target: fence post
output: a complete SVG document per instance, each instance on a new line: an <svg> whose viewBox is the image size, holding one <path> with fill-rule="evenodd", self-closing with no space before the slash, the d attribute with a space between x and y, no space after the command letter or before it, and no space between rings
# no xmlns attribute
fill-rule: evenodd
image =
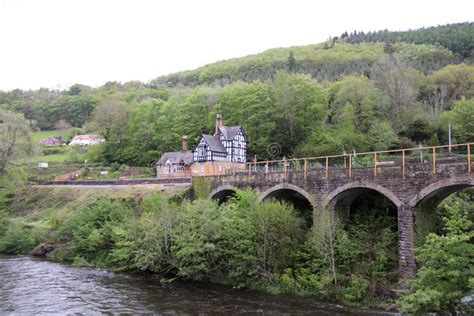
<svg viewBox="0 0 474 316"><path fill-rule="evenodd" d="M377 154L375 151L374 156L374 178L378 177L377 176Z"/></svg>
<svg viewBox="0 0 474 316"><path fill-rule="evenodd" d="M423 150L421 146L421 144L419 148L420 152L420 163L423 163Z"/></svg>
<svg viewBox="0 0 474 316"><path fill-rule="evenodd" d="M307 160L305 157L304 162L304 179L306 182L307 176Z"/></svg>
<svg viewBox="0 0 474 316"><path fill-rule="evenodd" d="M353 177L352 176L352 154L349 154L349 178Z"/></svg>
<svg viewBox="0 0 474 316"><path fill-rule="evenodd" d="M248 167L248 182L250 182L251 176L251 165L249 162Z"/></svg>
<svg viewBox="0 0 474 316"><path fill-rule="evenodd" d="M329 157L326 156L325 163L325 178L328 179L328 173L329 161Z"/></svg>
<svg viewBox="0 0 474 316"><path fill-rule="evenodd" d="M434 146L432 149L433 168L433 174L436 174L436 149Z"/></svg>
<svg viewBox="0 0 474 316"><path fill-rule="evenodd" d="M404 178L406 174L405 166L406 162L405 161L405 150L402 150L402 174Z"/></svg>
<svg viewBox="0 0 474 316"><path fill-rule="evenodd" d="M468 161L468 173L472 172L471 171L471 161L470 148L470 144L467 144L467 153L468 157L467 155Z"/></svg>

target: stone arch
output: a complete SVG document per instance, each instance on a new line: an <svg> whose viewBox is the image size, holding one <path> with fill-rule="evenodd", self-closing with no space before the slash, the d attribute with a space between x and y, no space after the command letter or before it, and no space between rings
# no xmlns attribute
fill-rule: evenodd
<svg viewBox="0 0 474 316"><path fill-rule="evenodd" d="M209 195L209 199L213 199L218 201L219 205L225 202L232 196L236 193L238 189L234 186L230 185L223 185L213 190Z"/></svg>
<svg viewBox="0 0 474 316"><path fill-rule="evenodd" d="M293 205L293 206L299 215L304 221L307 228L311 227L314 222L314 218L317 204L315 198L309 193L305 190L295 185L287 183L282 183L272 187L260 194L257 201L261 202L269 198L273 198L277 200L284 201Z"/></svg>
<svg viewBox="0 0 474 316"><path fill-rule="evenodd" d="M395 194L388 189L375 183L355 181L355 182L348 183L335 189L329 193L326 197L323 202L323 207L331 207L335 200L340 194L349 190L356 189L368 189L373 190L381 194L393 202L398 209L403 203Z"/></svg>
<svg viewBox="0 0 474 316"><path fill-rule="evenodd" d="M424 201L430 199L434 200L434 205L436 205L450 195L456 192L469 187L474 186L474 177L467 177L465 178L451 178L439 181L429 185L424 188L409 201L408 205L413 208L415 207Z"/></svg>
<svg viewBox="0 0 474 316"><path fill-rule="evenodd" d="M295 185L287 183L282 183L272 187L261 193L258 199L259 202L261 202L272 195L272 193L282 190L289 190L294 191L298 193L308 200L308 201L315 210L316 206L316 202L314 198L305 190Z"/></svg>

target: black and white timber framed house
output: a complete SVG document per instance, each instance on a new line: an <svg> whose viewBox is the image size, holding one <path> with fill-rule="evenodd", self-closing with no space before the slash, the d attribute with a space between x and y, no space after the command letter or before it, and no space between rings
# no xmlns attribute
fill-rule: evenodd
<svg viewBox="0 0 474 316"><path fill-rule="evenodd" d="M247 150L248 140L242 127L240 126L222 126L222 115L217 113L216 120L215 131L213 135L207 134L202 134L197 144L193 150L193 164L199 164L200 166L198 173L208 174L211 170L205 167L206 163L213 162L220 162L220 169L222 172L222 166L226 168L234 164L245 164L247 161Z"/></svg>

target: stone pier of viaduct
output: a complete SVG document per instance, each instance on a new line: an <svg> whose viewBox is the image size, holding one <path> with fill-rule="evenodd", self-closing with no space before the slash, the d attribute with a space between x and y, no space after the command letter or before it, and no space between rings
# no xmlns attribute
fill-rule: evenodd
<svg viewBox="0 0 474 316"><path fill-rule="evenodd" d="M363 193L373 190L383 195L395 205L398 211L398 237L399 267L402 274L409 275L415 273L415 264L413 252L414 244L414 208L421 204L435 206L449 195L455 192L474 185L474 178L466 162L453 162L449 163L439 163L434 171L431 164L427 163L413 164L405 167L404 173L401 166L387 166L375 168L330 169L328 173L323 169L309 170L305 172L267 172L252 170L229 175L209 176L212 190L210 197L222 201L239 189L250 187L260 193L260 200L275 198L291 200L296 199L303 200L313 208L313 224L317 225L318 214L325 208L330 210L333 215L340 211L344 212L348 210L355 199Z"/></svg>

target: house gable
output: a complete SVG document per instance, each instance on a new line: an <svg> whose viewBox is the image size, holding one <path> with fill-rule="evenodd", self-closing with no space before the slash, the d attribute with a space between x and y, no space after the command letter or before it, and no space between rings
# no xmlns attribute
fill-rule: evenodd
<svg viewBox="0 0 474 316"><path fill-rule="evenodd" d="M221 121L221 117L219 114L216 119L216 129L214 135L202 134L198 143L193 150L193 162L216 161L221 161L242 163L246 163L247 143L248 141L242 126L222 126Z"/></svg>

